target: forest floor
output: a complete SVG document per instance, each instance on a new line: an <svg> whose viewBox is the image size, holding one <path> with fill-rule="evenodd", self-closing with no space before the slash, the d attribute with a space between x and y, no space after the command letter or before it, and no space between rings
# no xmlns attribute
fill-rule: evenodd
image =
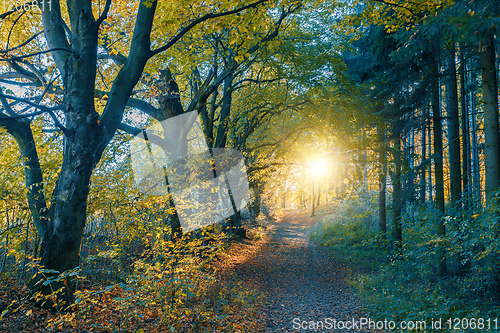
<svg viewBox="0 0 500 333"><path fill-rule="evenodd" d="M346 282L350 270L336 260L325 250L312 242L308 236L320 217L310 218L308 212L300 211L287 211L284 216L276 221L266 222L265 231L258 233L249 238L232 243L225 255L211 265L213 274L219 286L223 286L232 294L236 295L238 290L249 290L256 295L254 305L233 307L234 313L225 313L226 320L233 321L237 328L219 330L222 332L368 332L360 329L342 330L328 327L334 320L353 323L368 317L361 309L361 304ZM44 332L51 331L74 332L164 332L157 313L134 316L120 307L113 299L127 299L131 290L116 288L104 293L97 303L93 303L84 317L70 321L65 328L47 330L47 324L61 318L55 313L35 308L26 301L27 287L12 280L0 282L0 313L10 302L16 302L16 313L9 314L4 321L0 321L0 332ZM122 329L123 320L132 319L126 330ZM142 310L136 305L130 304L137 311ZM321 324L327 327L322 329Z"/></svg>
<svg viewBox="0 0 500 333"><path fill-rule="evenodd" d="M228 258L224 261L227 268L244 284L263 292L265 301L262 311L264 315L261 319L262 332L302 332L306 331L323 332L343 332L347 330L329 328L328 321L333 326L333 320L353 322L368 317L361 309L361 304L346 282L346 269L323 249L312 242L308 236L320 217L310 217L308 212L300 211L287 211L284 217L268 225L266 234L259 241L243 241L241 246L233 247ZM368 331L354 329L349 332L366 332ZM321 329L321 321L326 327Z"/></svg>

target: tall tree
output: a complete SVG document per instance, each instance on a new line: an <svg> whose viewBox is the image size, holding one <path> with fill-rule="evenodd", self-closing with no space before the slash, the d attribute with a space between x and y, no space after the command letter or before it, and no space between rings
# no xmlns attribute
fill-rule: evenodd
<svg viewBox="0 0 500 333"><path fill-rule="evenodd" d="M104 7L97 6L90 1L68 1L63 7L59 0L46 0L38 2L44 39L49 49L4 59L17 72L33 80L40 79L40 73L33 69L28 71L18 64L26 59L41 54L50 54L60 75L61 85L56 88L64 103L55 107L47 107L39 103L52 85L44 81L45 90L37 100L22 98L2 92L0 96L3 108L0 123L17 141L22 154L26 158L25 171L30 207L39 232L43 239L41 253L43 266L54 271L60 272L78 267L82 237L86 219L86 207L92 173L107 146L122 123L124 112L134 88L143 73L148 60L170 49L185 35L203 22L239 13L262 15L261 9L266 0L242 1L237 3L197 6L187 3L182 5L189 22L173 28L174 33L170 33L166 41L152 36L155 20L161 25L163 20L170 20L170 16L166 16L170 4L147 0L140 1L135 16L132 37L124 48L127 55L122 56L118 51L112 49L108 56L121 65L112 82L104 107L98 111L94 97L102 30L110 25L106 21L113 2L108 0ZM41 113L49 115L64 137L63 160L55 188L48 206L43 193L43 176L40 170L36 144L27 119ZM70 300L74 284L69 278L67 288L62 288L61 299ZM15 105L20 103L39 110L31 114L19 112ZM21 43L16 50L22 52L28 43L36 37L32 37L25 43ZM297 6L292 2L286 1L276 6ZM6 17L17 12L13 11L1 16ZM60 115L55 115L55 111L63 111Z"/></svg>

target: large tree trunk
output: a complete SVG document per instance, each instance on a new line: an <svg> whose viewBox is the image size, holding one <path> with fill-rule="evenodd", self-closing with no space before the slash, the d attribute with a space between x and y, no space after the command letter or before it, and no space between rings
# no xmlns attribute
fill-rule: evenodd
<svg viewBox="0 0 500 333"><path fill-rule="evenodd" d="M64 29L59 2L53 2L50 7L46 1L42 11L42 20L48 45L55 50L52 54L63 81L65 114L63 153L63 161L57 182L52 196L49 217L45 227L41 249L41 264L48 270L38 273L31 282L32 293L39 291L46 295L58 289L58 301L62 301L64 306L70 304L75 284L71 275L61 281L53 281L49 283L40 283L56 276L60 272L71 270L79 266L81 245L86 219L86 210L91 176L104 151L122 120L124 110L133 88L137 82L150 55L149 35L151 30L156 3L148 7L141 2L138 13L131 48L127 62L121 69L114 82L105 108L101 118L95 109L94 100L97 57L99 21L93 17L91 2L86 1L74 2L68 8L70 18L71 38L69 43Z"/></svg>
<svg viewBox="0 0 500 333"><path fill-rule="evenodd" d="M97 162L97 144L100 138L98 120L99 116L94 107L94 94L97 56L97 25L89 8L82 6L82 8L73 8L82 11L78 19L71 22L75 42L73 46L75 53L66 58L64 65L65 112L67 133L64 137L63 150L63 162L53 195L53 199L50 209L50 221L43 238L41 249L42 265L49 269L60 272L73 269L79 266L80 250L86 218L87 200L92 172ZM69 302L74 288L71 278L66 280L68 288L64 290L65 297ZM61 286L57 283L47 285L46 293Z"/></svg>
<svg viewBox="0 0 500 333"><path fill-rule="evenodd" d="M495 39L493 34L489 34L480 45L480 55L482 75L482 84L484 108L485 160L485 181L486 205L498 190L500 185L500 144L499 121L498 90L496 67ZM498 254L491 259L496 274L493 278L492 289L498 291L498 286L500 286L500 263ZM494 232L498 241L500 237L500 227L495 227ZM495 217L498 221L500 217L497 213Z"/></svg>

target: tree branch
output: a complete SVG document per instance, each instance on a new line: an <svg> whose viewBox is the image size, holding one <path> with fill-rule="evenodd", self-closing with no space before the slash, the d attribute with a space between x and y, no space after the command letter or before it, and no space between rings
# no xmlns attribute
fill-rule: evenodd
<svg viewBox="0 0 500 333"><path fill-rule="evenodd" d="M74 53L73 51L67 48L54 48L48 50L36 52L31 54L13 57L8 58L4 58L0 59L0 61L17 61L26 58L33 57L39 55L48 53L52 53L56 51L65 51L70 53Z"/></svg>
<svg viewBox="0 0 500 333"><path fill-rule="evenodd" d="M51 53L62 76L63 81L66 81L67 77L66 73L65 64L69 56L68 52L73 54L73 50L67 39L64 25L65 25L61 15L61 10L59 0L41 0L37 2L42 13L42 23L44 28L44 32L47 43Z"/></svg>
<svg viewBox="0 0 500 333"><path fill-rule="evenodd" d="M55 125L62 130L62 131L67 137L71 132L62 125L53 111L62 109L60 107L54 108L49 108L32 102L26 99L21 98L14 96L2 94L4 93L0 91L0 98L4 107L8 112L9 108L11 112L9 116L3 116L0 114L0 120L17 119L21 119L30 117L38 115L45 113L49 114L53 120ZM40 109L41 111L28 114L24 114L20 115L15 113L10 107L10 105L8 109L6 106L8 104L6 100L7 98L21 102L29 105L36 108Z"/></svg>
<svg viewBox="0 0 500 333"><path fill-rule="evenodd" d="M39 32L29 38L24 42L20 44L17 46L4 50L0 50L0 53L7 53L13 51L22 47L28 44L37 37L41 34L43 33L41 32Z"/></svg>
<svg viewBox="0 0 500 333"><path fill-rule="evenodd" d="M197 25L203 22L211 19L230 15L238 13L248 9L254 8L261 4L268 2L270 0L260 0L250 4L230 11L217 13L209 13L202 16L196 19L189 24L185 27L180 30L168 43L161 47L151 52L151 57L157 54L167 50L172 46L179 40L188 32Z"/></svg>
<svg viewBox="0 0 500 333"><path fill-rule="evenodd" d="M104 9L100 16L96 21L97 25L99 26L107 17L111 4L112 0L106 0L105 8Z"/></svg>
<svg viewBox="0 0 500 333"><path fill-rule="evenodd" d="M139 7L128 58L126 64L122 67L114 81L103 113L100 118L102 134L97 155L97 161L107 145L112 138L116 130L122 121L123 117L123 113L133 90L143 72L146 63L151 56L150 43L150 38L157 2L150 3L146 0L141 0Z"/></svg>
<svg viewBox="0 0 500 333"><path fill-rule="evenodd" d="M420 16L407 7L398 3L395 3L383 0L371 0L373 1L382 3L387 5L396 7L401 8L409 12L411 15L416 16Z"/></svg>
<svg viewBox="0 0 500 333"><path fill-rule="evenodd" d="M33 6L38 4L38 1L32 1L24 4L17 3L17 6L10 10L4 13L0 14L0 19L3 19L17 12L17 11L24 10L24 8ZM6 4L9 2L5 1L4 4Z"/></svg>
<svg viewBox="0 0 500 333"><path fill-rule="evenodd" d="M129 98L127 103L126 106L138 109L148 115L156 119L160 119L160 115L161 111L148 102L139 99L133 98ZM109 96L111 92L106 92L99 90L95 89L95 97L103 98L105 95Z"/></svg>

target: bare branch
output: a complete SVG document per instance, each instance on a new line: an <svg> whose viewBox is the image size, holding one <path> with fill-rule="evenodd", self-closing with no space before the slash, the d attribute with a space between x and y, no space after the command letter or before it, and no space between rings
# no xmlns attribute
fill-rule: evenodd
<svg viewBox="0 0 500 333"><path fill-rule="evenodd" d="M27 87L32 86L39 87L40 85L36 83L30 82L20 82L8 80L2 79L0 79L0 83L3 83L11 85L16 85L20 87Z"/></svg>
<svg viewBox="0 0 500 333"><path fill-rule="evenodd" d="M44 76L40 77L41 73L37 73L31 72L25 69L21 66L15 61L7 61L7 64L15 71L20 75L20 78L24 78L29 80L35 83L38 83L39 86L44 86L43 77ZM30 67L33 71L35 68L30 66Z"/></svg>
<svg viewBox="0 0 500 333"><path fill-rule="evenodd" d="M53 52L58 51L65 51L71 53L75 53L71 50L66 48L53 48L55 49L44 50L46 51L41 51L26 55L0 59L0 61L15 61L39 55Z"/></svg>
<svg viewBox="0 0 500 333"><path fill-rule="evenodd" d="M0 236L9 231L17 228L22 228L26 225L23 223L19 224L18 224L10 226L1 231L0 232Z"/></svg>
<svg viewBox="0 0 500 333"><path fill-rule="evenodd" d="M8 34L6 47L8 48L10 40L11 35L13 30L15 26L19 21L24 14L26 14L27 11L24 9L22 13L16 18L11 27Z"/></svg>
<svg viewBox="0 0 500 333"><path fill-rule="evenodd" d="M127 104L128 107L136 108L150 116L156 119L160 119L160 115L161 111L148 102L139 99L133 98L129 98ZM106 95L109 96L111 92L106 92L99 90L95 89L95 97L102 98Z"/></svg>
<svg viewBox="0 0 500 333"><path fill-rule="evenodd" d="M136 108L147 114L152 117L158 120L160 120L161 116L160 115L161 111L157 108L156 108L151 104L142 100L137 99L133 98L129 98L128 103L127 101L127 106L131 107Z"/></svg>
<svg viewBox="0 0 500 333"><path fill-rule="evenodd" d="M121 123L118 128L118 129L123 131L127 133L135 136L142 132L142 130L132 126L128 125L124 123Z"/></svg>
<svg viewBox="0 0 500 333"><path fill-rule="evenodd" d="M62 130L67 137L71 132L62 125L53 111L57 110L61 110L61 107L51 108L46 107L32 102L26 99L21 98L14 96L2 94L4 93L0 91L0 98L5 109L10 115L6 117L0 114L0 119L4 120L9 119L19 119L26 118L38 115L45 113L49 114L53 120L55 125ZM38 109L40 109L40 111L27 114L20 115L15 113L10 107L10 105L8 109L6 106L7 103L6 98L22 102Z"/></svg>
<svg viewBox="0 0 500 333"><path fill-rule="evenodd" d="M107 18L107 15L109 11L111 4L112 1L110 0L106 0L105 8L104 9L100 16L97 20L96 22L98 26Z"/></svg>
<svg viewBox="0 0 500 333"><path fill-rule="evenodd" d="M124 123L121 123L118 128L118 129L135 136L139 135L142 133L143 134L140 138L163 147L165 146L165 139L161 138L161 137L151 133L144 134L146 130L136 128L136 127L131 126Z"/></svg>

